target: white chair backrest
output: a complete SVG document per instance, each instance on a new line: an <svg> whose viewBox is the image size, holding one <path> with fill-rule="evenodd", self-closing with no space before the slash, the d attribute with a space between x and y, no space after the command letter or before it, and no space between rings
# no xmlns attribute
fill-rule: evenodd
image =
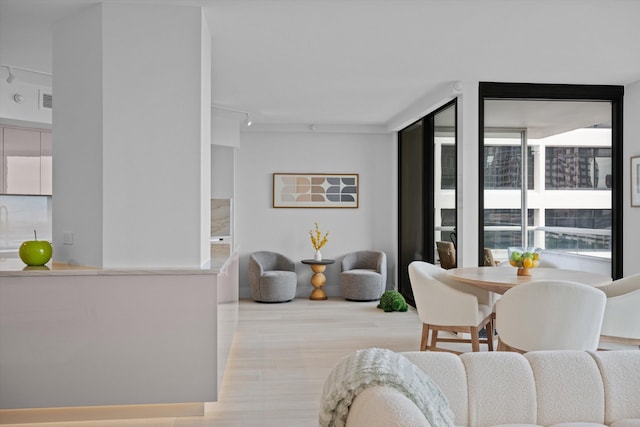
<svg viewBox="0 0 640 427"><path fill-rule="evenodd" d="M606 341L614 341L619 340L623 343L636 343L640 346L640 273L613 281L611 284L599 288L605 292L607 299L604 318L602 326L601 335L606 336ZM630 342L625 340L633 340Z"/></svg>
<svg viewBox="0 0 640 427"><path fill-rule="evenodd" d="M432 264L421 261L413 261L409 266L409 275L417 311L420 319L423 323L441 325L468 325L475 324L478 310L478 300L476 296L457 289L439 278L448 280L445 270Z"/></svg>
<svg viewBox="0 0 640 427"><path fill-rule="evenodd" d="M478 299L478 303L493 307L496 297L493 293L484 289L471 285L456 280L449 275L446 269L436 265L422 261L413 261L420 264L420 269L440 282L445 284L454 289L473 295Z"/></svg>
<svg viewBox="0 0 640 427"><path fill-rule="evenodd" d="M634 275L615 280L611 283L607 285L600 287L606 294L608 298L620 296L640 289L640 273Z"/></svg>
<svg viewBox="0 0 640 427"><path fill-rule="evenodd" d="M411 269L421 274L430 276L443 283L447 283L448 277L446 270L436 265L423 261L413 261L409 266L411 276ZM413 267L410 266L413 265Z"/></svg>
<svg viewBox="0 0 640 427"><path fill-rule="evenodd" d="M496 328L501 340L508 345L524 351L541 350L597 350L606 302L606 296L601 290L587 285L572 282L548 280L544 281L535 281L519 285L508 290L496 304Z"/></svg>

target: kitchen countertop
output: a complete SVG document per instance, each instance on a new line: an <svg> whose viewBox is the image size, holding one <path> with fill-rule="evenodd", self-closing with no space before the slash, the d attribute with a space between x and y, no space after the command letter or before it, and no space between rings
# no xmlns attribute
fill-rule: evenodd
<svg viewBox="0 0 640 427"><path fill-rule="evenodd" d="M27 266L18 258L4 258L0 257L0 277L34 276L75 275L177 275L193 274L195 275L210 274L217 274L221 270L231 257L229 253L222 253L212 250L212 257L209 265L205 265L200 268L177 267L175 268L151 267L133 268L106 268L87 266L74 265L51 261L44 266L38 267L31 267Z"/></svg>

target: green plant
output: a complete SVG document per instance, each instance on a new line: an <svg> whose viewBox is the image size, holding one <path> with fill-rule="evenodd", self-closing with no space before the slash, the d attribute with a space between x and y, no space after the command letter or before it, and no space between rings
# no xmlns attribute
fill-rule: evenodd
<svg viewBox="0 0 640 427"><path fill-rule="evenodd" d="M405 312L408 310L408 305L403 296L399 292L394 290L390 290L383 293L380 299L380 303L378 304L377 308L384 310L386 312L390 312L394 311Z"/></svg>

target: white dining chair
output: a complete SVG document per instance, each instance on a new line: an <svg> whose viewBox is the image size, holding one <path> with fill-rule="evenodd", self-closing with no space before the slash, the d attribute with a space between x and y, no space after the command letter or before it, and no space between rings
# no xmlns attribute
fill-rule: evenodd
<svg viewBox="0 0 640 427"><path fill-rule="evenodd" d="M472 351L476 352L480 350L480 343L487 344L489 351L493 350L493 329L492 300L490 292L455 281L449 277L444 269L429 263L421 261L413 261L408 267L410 280L417 311L420 319L423 324L420 350L459 352L438 346L438 342L471 343ZM443 338L438 335L440 331L446 331L458 334L466 333L470 334L470 338L463 338L461 334L453 338ZM482 328L486 328L488 338L480 339L479 332ZM430 343L427 342L431 333Z"/></svg>
<svg viewBox="0 0 640 427"><path fill-rule="evenodd" d="M628 344L640 346L640 274L630 276L613 281L611 284L599 288L606 293L607 298L600 340L603 342L612 342L624 344Z"/></svg>
<svg viewBox="0 0 640 427"><path fill-rule="evenodd" d="M607 297L600 289L584 284L566 281L542 280L518 285L504 293L496 305L496 328L499 334L498 351L507 350L523 352L538 350L597 350Z"/></svg>

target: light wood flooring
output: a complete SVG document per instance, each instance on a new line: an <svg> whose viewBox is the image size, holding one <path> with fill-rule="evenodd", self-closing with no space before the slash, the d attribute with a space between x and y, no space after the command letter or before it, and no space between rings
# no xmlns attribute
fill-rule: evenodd
<svg viewBox="0 0 640 427"><path fill-rule="evenodd" d="M419 347L421 327L416 311L386 313L376 308L377 302L349 302L337 297L324 301L314 301L299 299L284 304L262 304L242 299L239 304L239 319L227 369L218 402L206 404L205 417L190 417L69 423L21 424L21 426L118 427L208 427L212 426L237 427L287 427L318 426L317 417L324 380L338 360L358 349L374 347L387 348L396 351L416 351ZM470 351L470 344L451 344L452 348L462 351ZM486 346L481 344L481 351L486 351Z"/></svg>

